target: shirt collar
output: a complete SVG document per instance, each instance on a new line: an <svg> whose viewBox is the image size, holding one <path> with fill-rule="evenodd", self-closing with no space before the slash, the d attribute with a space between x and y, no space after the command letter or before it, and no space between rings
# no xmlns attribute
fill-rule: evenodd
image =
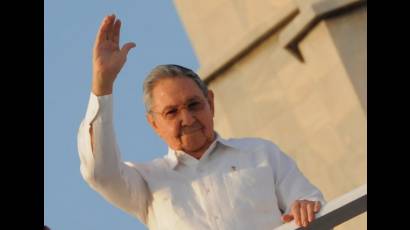
<svg viewBox="0 0 410 230"><path fill-rule="evenodd" d="M216 132L215 133L216 138L215 139L205 152L202 157L198 160L186 153L180 150L173 150L172 148L168 147L168 153L165 157L166 160L171 169L174 169L178 164L179 163L183 163L189 165L196 164L201 161L205 161L213 151L218 143L220 143L227 146L233 147L228 141L224 139Z"/></svg>

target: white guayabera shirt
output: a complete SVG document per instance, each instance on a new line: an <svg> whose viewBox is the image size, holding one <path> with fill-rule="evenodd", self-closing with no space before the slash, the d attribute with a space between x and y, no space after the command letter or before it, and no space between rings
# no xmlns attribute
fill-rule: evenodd
<svg viewBox="0 0 410 230"><path fill-rule="evenodd" d="M209 229L256 230L271 229L282 224L281 215L290 211L291 205L297 199L320 200L324 205L324 200L320 191L308 181L298 169L295 163L275 145L269 141L255 138L234 139L224 140L219 135L199 161L184 152L169 149L168 154L162 158L156 159L148 163L139 163L123 162L114 135L112 103L112 95L98 97L91 93L87 113L78 131L78 147L81 163L81 174L89 185L111 203L137 218L152 230L196 230ZM89 131L92 123L94 134L94 155L92 151Z"/></svg>

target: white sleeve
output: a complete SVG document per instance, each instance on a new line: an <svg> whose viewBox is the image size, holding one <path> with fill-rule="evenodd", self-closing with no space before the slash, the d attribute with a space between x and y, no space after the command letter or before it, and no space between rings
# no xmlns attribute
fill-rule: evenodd
<svg viewBox="0 0 410 230"><path fill-rule="evenodd" d="M273 158L274 156L275 178L275 189L278 200L280 210L284 213L289 213L291 210L291 206L295 200L301 200L320 201L323 208L325 202L324 197L317 187L310 183L306 177L302 173L298 168L295 162L291 158L281 151L278 147L274 146L273 152L274 150Z"/></svg>
<svg viewBox="0 0 410 230"><path fill-rule="evenodd" d="M145 181L134 165L128 163L122 162L120 153L116 141L113 124L112 97L111 95L102 96L98 97L91 93L85 118L81 123L78 133L78 150L81 164L79 168L84 179L92 188L103 196L106 200L125 211L135 216L142 222L146 224L147 213L150 196L149 190ZM94 148L92 152L90 130L92 125L93 131Z"/></svg>

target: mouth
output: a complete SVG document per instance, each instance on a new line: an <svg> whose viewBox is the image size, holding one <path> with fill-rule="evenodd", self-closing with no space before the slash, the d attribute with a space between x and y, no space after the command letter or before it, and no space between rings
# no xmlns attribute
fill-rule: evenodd
<svg viewBox="0 0 410 230"><path fill-rule="evenodd" d="M196 132L201 130L202 129L202 125L201 125L197 122L191 126L188 126L182 127L181 131L181 135L180 136L184 135L188 135Z"/></svg>

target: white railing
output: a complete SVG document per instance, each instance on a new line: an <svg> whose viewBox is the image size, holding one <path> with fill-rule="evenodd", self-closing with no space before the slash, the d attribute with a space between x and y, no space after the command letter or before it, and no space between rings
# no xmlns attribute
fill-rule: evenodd
<svg viewBox="0 0 410 230"><path fill-rule="evenodd" d="M365 184L329 202L322 208L320 212L316 214L316 219L312 222L305 228L297 226L294 221L280 226L274 229L277 230L300 230L304 229L319 230L327 230L331 229L336 226L353 218L362 213L367 211L367 184Z"/></svg>

